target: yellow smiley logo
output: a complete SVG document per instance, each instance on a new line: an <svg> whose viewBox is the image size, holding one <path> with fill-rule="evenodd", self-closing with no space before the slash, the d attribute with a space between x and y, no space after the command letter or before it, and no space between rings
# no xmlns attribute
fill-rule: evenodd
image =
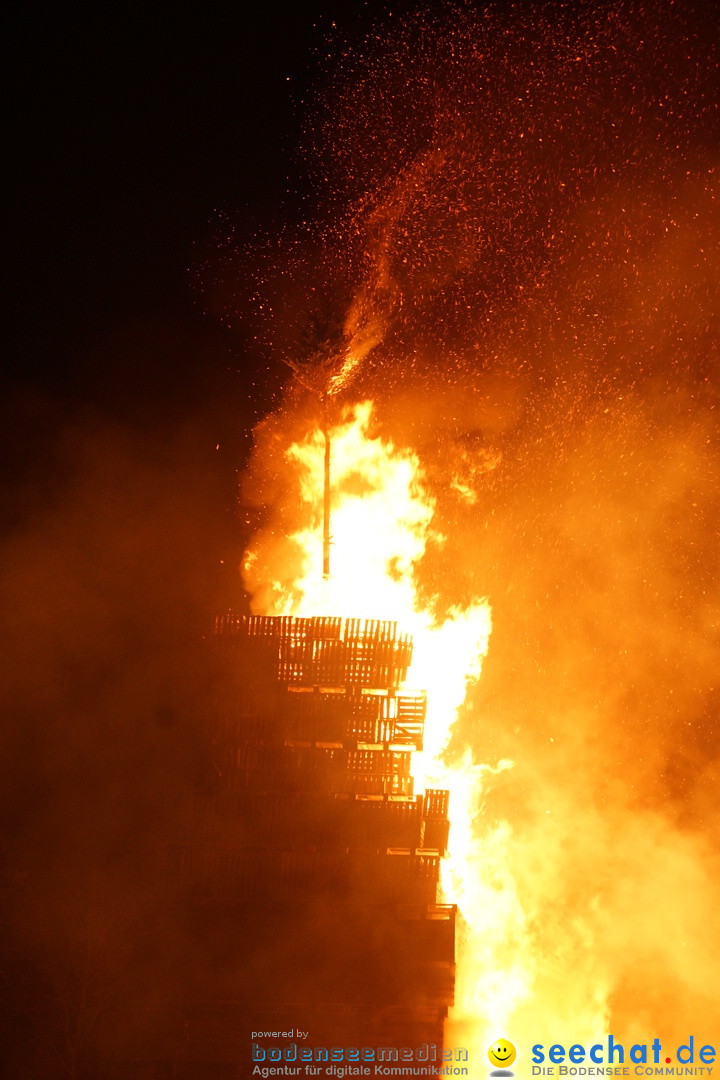
<svg viewBox="0 0 720 1080"><path fill-rule="evenodd" d="M491 1045L488 1051L488 1057L492 1065L502 1068L506 1068L514 1062L516 1055L516 1050L513 1044L505 1039L499 1039Z"/></svg>

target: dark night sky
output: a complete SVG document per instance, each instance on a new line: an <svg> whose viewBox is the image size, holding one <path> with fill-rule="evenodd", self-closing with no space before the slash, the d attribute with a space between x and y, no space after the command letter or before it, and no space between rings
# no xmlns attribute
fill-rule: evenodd
<svg viewBox="0 0 720 1080"><path fill-rule="evenodd" d="M260 222L274 217L286 191L298 115L290 98L306 81L328 4L300 5L286 13L278 4L254 10L248 5L123 5L112 11L104 7L57 8L18 4L11 18L9 47L12 113L12 177L11 228L12 372L15 382L134 415L139 401L151 395L169 399L179 410L211 381L214 373L193 361L200 342L217 354L232 354L233 346L194 305L190 285L195 245L205 240L215 210L244 211ZM102 356L107 340L118 340L140 324L161 328L177 348L157 347L141 358Z"/></svg>
<svg viewBox="0 0 720 1080"><path fill-rule="evenodd" d="M366 23L372 4L343 14L329 1L290 6L233 4L81 6L15 4L5 19L11 110L8 159L13 193L8 201L5 366L1 441L6 462L4 516L12 529L64 482L68 471L63 443L68 427L81 430L108 423L156 444L183 427L193 427L194 467L204 470L215 501L203 507L208 541L234 562L222 586L237 590L236 470L242 468L252 424L267 411L286 373L269 358L269 375L245 354L240 334L203 310L197 274L220 213L231 214L250 234L258 228L272 233L283 219L291 221L302 203L297 155L307 93L317 76L317 52L332 19L352 32Z"/></svg>

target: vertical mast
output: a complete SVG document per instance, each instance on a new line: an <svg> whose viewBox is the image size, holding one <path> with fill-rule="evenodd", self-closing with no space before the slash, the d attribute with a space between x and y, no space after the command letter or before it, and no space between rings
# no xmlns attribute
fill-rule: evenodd
<svg viewBox="0 0 720 1080"><path fill-rule="evenodd" d="M327 394L322 394L323 416L322 422L325 447L324 454L324 478L323 501L323 579L328 580L330 576L330 437L328 419Z"/></svg>

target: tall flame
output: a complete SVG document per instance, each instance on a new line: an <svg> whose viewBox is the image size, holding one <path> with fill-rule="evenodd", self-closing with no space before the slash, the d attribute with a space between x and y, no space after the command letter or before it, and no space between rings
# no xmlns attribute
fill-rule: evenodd
<svg viewBox="0 0 720 1080"><path fill-rule="evenodd" d="M276 585L268 614L305 615L322 614L392 619L413 636L414 650L408 682L428 690L428 709L423 752L415 755L414 776L419 785L444 781L448 770L442 759L452 720L464 699L467 679L478 679L490 632L490 606L483 600L463 610L453 608L441 618L436 613L436 598L419 598L414 572L431 538L442 544L442 536L432 530L435 502L424 487L422 467L416 454L370 434L372 403L368 401L354 407L343 421L331 431L333 483L332 510L332 574L326 581L318 570L322 567L323 432L316 430L285 450L285 458L296 470L299 497L315 514L309 525L289 538L300 549L302 570L294 581ZM258 552L250 550L245 559L246 579L252 590L252 572Z"/></svg>
<svg viewBox="0 0 720 1080"><path fill-rule="evenodd" d="M245 559L246 581L252 592L258 566L275 581L270 601L263 604L265 614L313 615L318 613L392 619L413 636L414 652L407 684L427 689L428 710L423 751L414 755L413 774L418 787L437 786L451 789L449 852L443 868L442 886L447 898L458 902L462 919L458 958L457 1006L452 1020L460 1038L484 1059L484 1049L498 1032L510 1030L513 1011L530 993L533 975L522 940L527 937L527 920L516 895L512 874L500 872L508 863L509 824L505 823L481 837L476 827L485 776L513 767L508 759L490 765L474 764L469 747L459 756L448 754L448 743L454 720L465 698L468 681L478 679L490 636L492 612L486 599L438 614L438 598L419 595L415 571L430 541L442 545L443 537L433 527L435 504L425 485L419 456L371 433L373 406L367 401L352 408L331 432L333 469L331 578L322 579L322 502L324 435L316 429L284 450L284 459L295 471L299 500L310 513L309 524L289 537L301 554L301 570L293 581L283 581L282 555L250 550Z"/></svg>

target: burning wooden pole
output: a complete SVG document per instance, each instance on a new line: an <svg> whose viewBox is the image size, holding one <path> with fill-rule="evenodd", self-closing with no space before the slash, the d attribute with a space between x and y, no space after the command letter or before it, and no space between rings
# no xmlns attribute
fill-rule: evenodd
<svg viewBox="0 0 720 1080"><path fill-rule="evenodd" d="M324 474L323 497L323 580L329 580L330 574L330 546L331 542L330 519L330 498L331 452L330 429L328 399L330 395L328 389L320 390L304 377L304 370L294 362L284 357L284 362L292 369L301 385L320 398L321 406L321 425L324 442Z"/></svg>
<svg viewBox="0 0 720 1080"><path fill-rule="evenodd" d="M322 423L324 440L324 476L323 499L323 579L328 580L330 576L330 478L331 450L327 402L327 393L323 393L322 397L323 413Z"/></svg>

